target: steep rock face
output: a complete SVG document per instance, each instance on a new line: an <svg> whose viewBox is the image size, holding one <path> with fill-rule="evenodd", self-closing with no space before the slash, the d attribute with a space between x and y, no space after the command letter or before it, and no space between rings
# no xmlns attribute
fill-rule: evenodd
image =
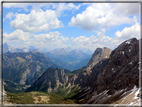
<svg viewBox="0 0 142 107"><path fill-rule="evenodd" d="M106 47L102 48L97 48L92 56L92 57L88 63L87 66L88 67L92 68L92 67L102 60L106 58L107 60L109 58L112 51L112 50Z"/></svg>
<svg viewBox="0 0 142 107"><path fill-rule="evenodd" d="M91 90L90 88L91 93L90 94L86 96L84 100L82 100L82 103L91 103L98 104L111 103L117 100L124 95L124 94L135 86L138 87L139 83L139 43L137 39L133 38L132 39L125 41L121 44L113 51L112 52L106 66L102 69L98 75L96 80L92 86Z"/></svg>
<svg viewBox="0 0 142 107"><path fill-rule="evenodd" d="M68 81L68 76L64 73L64 69L55 68L57 69L55 69L49 68L31 85L31 87L26 90L29 91L41 91L52 92L53 89L54 91L60 86L65 85Z"/></svg>
<svg viewBox="0 0 142 107"><path fill-rule="evenodd" d="M90 74L91 74L91 70L86 68L82 69L81 69L79 73L78 73L73 76L69 77L69 81L71 84L72 85L78 85L83 88L84 87L91 85L89 83L89 79L87 78L91 77Z"/></svg>
<svg viewBox="0 0 142 107"><path fill-rule="evenodd" d="M110 57L110 54L112 50L106 47L102 48L97 48L92 56L92 57L88 63L86 68L83 69L73 77L69 79L71 80L70 81L73 85L77 85L77 84L83 88L87 87L91 87L94 82L97 78L98 75L102 69L106 66L108 58Z"/></svg>
<svg viewBox="0 0 142 107"><path fill-rule="evenodd" d="M41 73L40 70L41 72L41 67L40 66L36 64L32 64L30 67L26 68L25 72L23 74L22 72L22 77L20 81L20 84L30 84L34 82L40 75L41 77Z"/></svg>
<svg viewBox="0 0 142 107"><path fill-rule="evenodd" d="M102 85L103 85L106 90L108 86L109 87L110 87L112 91L110 91L110 94L114 93L113 92L113 90L123 89L129 86L130 87L132 88L135 84L136 85L138 86L139 74L139 46L138 39L137 41L134 37L133 39L128 40L124 42L115 49L112 53L108 62L108 64L106 68L98 75L97 83L98 87L98 92L102 90L103 90ZM108 75L105 75L106 74Z"/></svg>

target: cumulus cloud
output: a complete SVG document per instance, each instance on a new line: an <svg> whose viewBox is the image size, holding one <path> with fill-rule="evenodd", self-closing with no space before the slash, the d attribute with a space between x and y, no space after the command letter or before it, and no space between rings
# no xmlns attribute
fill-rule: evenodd
<svg viewBox="0 0 142 107"><path fill-rule="evenodd" d="M44 47L45 47L52 50L56 48L66 47L66 44L65 43L70 39L67 37L61 36L60 37L61 33L57 31L56 32L52 32L44 34L34 35L33 34L33 38L32 38L27 41L25 41L25 44L28 45L33 45L39 48Z"/></svg>
<svg viewBox="0 0 142 107"><path fill-rule="evenodd" d="M89 37L81 36L74 38L72 38L72 44L77 48L88 48L93 51L97 48L100 47L101 48L106 47L110 47L108 48L114 49L115 45L113 43L113 38L111 38L107 36L105 36L105 30L103 29L99 30L101 31L96 31L97 35L95 36L93 35ZM118 41L115 41L115 43L116 45Z"/></svg>
<svg viewBox="0 0 142 107"><path fill-rule="evenodd" d="M139 23L137 23L135 24L134 25L130 27L126 27L121 31L118 30L115 34L116 37L120 39L124 39L122 40L132 38L134 37L138 39L140 38L140 27Z"/></svg>
<svg viewBox="0 0 142 107"><path fill-rule="evenodd" d="M47 34L44 34L34 35L34 39L33 40L37 42L51 43L58 42L56 41L60 42L59 41L63 43L64 43L69 39L67 37L59 36L61 33L60 34L57 30L56 32L51 32Z"/></svg>
<svg viewBox="0 0 142 107"><path fill-rule="evenodd" d="M85 30L91 30L101 28L107 28L113 26L124 24L132 24L136 22L137 22L137 20L136 16L134 16L131 18L125 15L120 14L116 14L116 12L115 12L117 7L113 7L109 4L103 3L105 4L101 3L102 4L97 3L92 5L88 7L87 8L87 9L81 13L77 14L77 15L72 17L70 22L69 23L70 26L78 26ZM129 11L128 13L130 13Z"/></svg>
<svg viewBox="0 0 142 107"><path fill-rule="evenodd" d="M12 42L17 41L15 42L23 41L27 41L32 35L32 34L28 32L24 32L21 30L18 29L13 32L9 34L5 33L3 34L3 38L5 42L9 42L14 41Z"/></svg>
<svg viewBox="0 0 142 107"><path fill-rule="evenodd" d="M20 3L19 7L27 8L25 7L29 5L32 6L32 9L30 13L28 14L17 14L15 19L14 20L10 22L11 27L15 29L20 29L26 32L36 32L45 31L47 32L51 30L52 29L54 29L59 28L64 26L62 22L58 19L65 9L66 10L77 10L79 9L81 5L79 5L77 6L72 3L67 3L69 4L63 3L51 3L47 4L49 3L44 3L36 4L34 3L26 5L23 5ZM12 13L8 13L6 17L11 19L12 15L13 16L15 15ZM16 7L16 5L14 4L12 5L8 4L3 7ZM40 10L41 6L43 9L44 7L48 10L44 11L41 8ZM54 9L55 10L48 9L49 7Z"/></svg>
<svg viewBox="0 0 142 107"><path fill-rule="evenodd" d="M135 15L139 14L140 10L139 11L140 7L139 9L140 5L139 3L117 3L112 5L114 9L114 11L116 14L123 15Z"/></svg>
<svg viewBox="0 0 142 107"><path fill-rule="evenodd" d="M11 21L11 18L16 16L17 12L15 15L13 12L8 12L8 14L6 14L6 18L9 18Z"/></svg>
<svg viewBox="0 0 142 107"><path fill-rule="evenodd" d="M23 8L24 10L28 11L27 7L29 7L27 6L31 4L29 3L3 3L3 7L8 8L14 7L15 8Z"/></svg>
<svg viewBox="0 0 142 107"><path fill-rule="evenodd" d="M37 35L29 33L30 32L24 32L21 30L15 30L15 31L9 34L5 33L3 34L3 38L4 42L12 42L10 43L16 42L21 42L22 46L23 45L22 47L25 46L33 45L38 48L45 47L49 49L61 48L62 47L67 47L66 42L70 39L67 37L61 36L61 33L57 31L53 32L51 32L44 34L45 33ZM19 47L21 47L21 46L20 43L17 44L19 44Z"/></svg>
<svg viewBox="0 0 142 107"><path fill-rule="evenodd" d="M102 30L96 31L97 36L96 34L96 36L93 35L89 37L81 36L75 38L71 38L72 40L72 45L73 43L75 47L78 48L90 48L90 50L94 51L95 49L99 47L100 48L107 47L113 49L115 48L124 41L126 40L134 37L138 39L140 38L140 27L139 23L137 23L129 27L125 27L122 31L118 31L115 33L115 37L113 38L109 37L105 35L105 29L100 29Z"/></svg>
<svg viewBox="0 0 142 107"><path fill-rule="evenodd" d="M10 22L11 27L15 29L20 29L26 32L32 32L47 31L47 32L51 30L52 29L63 27L63 25L61 21L59 20L58 19L56 15L55 11L51 10L48 10L44 11L40 9L39 11L32 10L30 13L31 14L17 14L15 19L14 20Z"/></svg>
<svg viewBox="0 0 142 107"><path fill-rule="evenodd" d="M56 9L57 14L60 16L63 11L66 10L78 10L79 9L81 5L75 5L72 3L67 3L69 4L64 3L60 3L58 4L52 3L52 8L55 9Z"/></svg>

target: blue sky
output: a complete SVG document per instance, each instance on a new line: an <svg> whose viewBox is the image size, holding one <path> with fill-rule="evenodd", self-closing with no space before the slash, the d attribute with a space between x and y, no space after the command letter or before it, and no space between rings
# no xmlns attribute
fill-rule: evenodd
<svg viewBox="0 0 142 107"><path fill-rule="evenodd" d="M40 49L45 48L48 50L52 50L58 48L64 48L71 47L75 49L81 49L85 48L89 49L93 51L97 48L108 47L113 49L125 40L135 37L139 40L140 34L140 28L139 19L140 21L139 12L139 4L137 3L107 3L3 3L3 41L9 45L15 48L20 48L27 47L31 45L35 46L35 47Z"/></svg>

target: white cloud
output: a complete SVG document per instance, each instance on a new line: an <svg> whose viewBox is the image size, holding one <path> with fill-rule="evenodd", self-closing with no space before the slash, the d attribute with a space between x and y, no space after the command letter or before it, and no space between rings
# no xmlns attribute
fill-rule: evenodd
<svg viewBox="0 0 142 107"><path fill-rule="evenodd" d="M118 3L111 5L114 7L114 11L116 14L123 15L134 15L139 14L140 10L139 10L140 8L140 4L138 3Z"/></svg>
<svg viewBox="0 0 142 107"><path fill-rule="evenodd" d="M140 27L139 23L137 23L135 24L134 25L130 27L126 27L121 31L118 30L115 34L116 37L120 39L124 39L122 40L132 38L134 37L138 39L140 38Z"/></svg>
<svg viewBox="0 0 142 107"><path fill-rule="evenodd" d="M3 7L8 8L14 7L15 8L22 8L27 11L28 11L27 6L31 4L29 3L3 3Z"/></svg>
<svg viewBox="0 0 142 107"><path fill-rule="evenodd" d="M13 12L8 12L8 14L6 14L6 18L9 18L11 20L12 17L16 16L17 12L15 15Z"/></svg>
<svg viewBox="0 0 142 107"><path fill-rule="evenodd" d="M72 38L72 44L77 48L88 48L93 51L97 48L100 47L98 48L108 47L112 49L114 49L115 45L116 43L117 45L118 40L117 42L116 40L114 45L112 42L113 40L114 39L104 35L105 31L104 29L99 30L101 31L97 31L96 30L97 36L92 35L92 36L89 37L81 36L74 38Z"/></svg>
<svg viewBox="0 0 142 107"><path fill-rule="evenodd" d="M66 14L63 14L65 10L69 10L67 11L74 10L72 11L77 10L80 8L81 4L79 5L75 5L72 3L45 3L42 5L43 4L37 5L38 6L33 5L33 9L36 8L37 9L41 7L48 8L46 7L50 8L49 7L53 9L55 9L56 14L59 18L61 15L66 16Z"/></svg>
<svg viewBox="0 0 142 107"><path fill-rule="evenodd" d="M16 41L17 42L22 41L26 41L33 35L31 33L27 32L22 32L24 31L17 29L19 30L16 30L13 32L9 34L5 33L3 34L3 38L5 42L9 42L14 41L12 42Z"/></svg>
<svg viewBox="0 0 142 107"><path fill-rule="evenodd" d="M67 3L69 4L63 3L56 4L52 3L53 8L55 8L56 9L58 14L60 14L62 11L67 10L78 10L79 9L81 5L79 5L77 6L72 3Z"/></svg>
<svg viewBox="0 0 142 107"><path fill-rule="evenodd" d="M28 14L17 14L15 19L14 20L10 22L11 27L15 29L20 29L26 32L36 32L45 31L47 32L51 30L52 29L54 29L59 28L64 26L63 23L57 18L60 17L64 12L64 10L77 10L79 9L81 5L79 5L77 6L72 3L67 3L69 4L63 3L38 3L40 4L33 3L29 4L31 3L28 4L31 6L32 6L32 11ZM11 13L10 12L7 16L7 18L11 18L13 14ZM14 4L12 5L7 5L4 7L12 7L17 6ZM39 8L42 8L40 7L48 9L45 11L44 11L41 9ZM49 7L54 9L56 10L52 10L46 8L50 8ZM18 7L22 6L25 7L28 5L24 6L26 5L21 5Z"/></svg>
<svg viewBox="0 0 142 107"><path fill-rule="evenodd" d="M14 20L10 22L11 27L16 29L20 29L26 32L32 32L47 31L47 32L51 30L52 29L63 27L63 25L61 21L59 21L55 12L56 11L50 10L48 10L44 11L40 9L39 11L32 10L30 13L31 14L17 14L15 19Z"/></svg>
<svg viewBox="0 0 142 107"><path fill-rule="evenodd" d="M92 36L89 37L81 36L74 38L72 38L72 45L73 43L74 47L79 48L88 48L93 51L97 48L100 48L107 47L111 49L113 49L117 47L119 45L124 41L126 40L134 37L138 39L140 38L140 27L139 23L137 23L135 24L130 27L125 27L122 31L118 31L115 33L115 37L113 38L109 37L105 35L105 29L102 29L98 31L96 31L97 35L97 36L92 35Z"/></svg>
<svg viewBox="0 0 142 107"><path fill-rule="evenodd" d="M51 32L44 34L35 35L28 32L24 32L21 30L15 30L15 31L9 34L5 33L3 34L4 42L14 43L19 42L18 44L20 45L16 46L17 45L16 43L14 47L21 48L21 46L23 47L33 45L38 48L44 47L52 50L56 48L62 48L67 47L66 42L70 39L67 37L61 36L61 33L57 31L55 32Z"/></svg>
<svg viewBox="0 0 142 107"><path fill-rule="evenodd" d="M44 47L48 48L49 49L53 49L57 48L66 47L66 44L65 43L70 39L68 37L60 36L62 34L57 31L56 32L52 32L45 34L33 35L33 38L28 40L28 41L25 42L25 44L29 45L33 45L39 48Z"/></svg>
<svg viewBox="0 0 142 107"><path fill-rule="evenodd" d="M72 4L74 3L5 3L4 2L3 7L8 8L22 8L27 11L32 10L38 10L42 8L44 8L46 10L50 8L55 9L57 9L54 11L56 11L58 15L60 15L62 11L67 10L78 10L79 9L81 5L77 5L79 6ZM31 6L31 9L28 9L28 6Z"/></svg>
<svg viewBox="0 0 142 107"><path fill-rule="evenodd" d="M132 24L136 22L137 22L137 20L136 16L134 16L131 18L128 17L128 16L120 14L118 14L115 12L117 7L112 7L110 4L106 3L95 3L91 5L92 6L87 7L87 9L81 13L77 14L76 17L74 15L69 23L70 26L78 26L85 30L90 30L103 28L107 28L113 26L124 24ZM129 8L131 8L130 6ZM130 13L129 11L128 13Z"/></svg>

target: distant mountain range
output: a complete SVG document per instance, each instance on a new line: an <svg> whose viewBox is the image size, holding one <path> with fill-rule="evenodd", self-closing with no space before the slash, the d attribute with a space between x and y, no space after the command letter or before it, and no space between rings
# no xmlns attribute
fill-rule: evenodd
<svg viewBox="0 0 142 107"><path fill-rule="evenodd" d="M55 63L56 65L61 66L61 67L66 69L73 70L81 68L86 66L91 57L91 52L90 50L85 48L81 50L76 49L72 49L71 47L64 48L60 48L52 50L53 51L47 51L45 48L44 52L40 50L33 46L26 47L22 48L14 48L10 46L7 45L7 43L4 43L3 46L3 53L9 52L13 53L22 52L26 53L35 51L38 52L39 52L49 57L51 61ZM85 52L87 53L84 53Z"/></svg>
<svg viewBox="0 0 142 107"><path fill-rule="evenodd" d="M67 69L72 70L78 69L86 66L91 57L91 55L89 54L87 54L79 50L73 50L69 51L64 49L65 48L58 48L60 49L56 49L52 51L46 53L45 55L47 55L54 63L58 65L58 61L60 61L63 63L60 63L60 66L62 66ZM54 61L55 60L57 61Z"/></svg>
<svg viewBox="0 0 142 107"><path fill-rule="evenodd" d="M20 48L14 48L10 46L7 45L7 43L4 43L3 46L3 53L8 52L14 53L17 52L31 52L34 51L39 52L41 51L33 46L26 47ZM1 50L1 45L0 48Z"/></svg>
<svg viewBox="0 0 142 107"><path fill-rule="evenodd" d="M51 54L51 52L63 49L66 51L71 51L75 50L82 51L84 53L88 54L92 54L93 52L89 49L85 48L77 49L73 49L70 47L63 48L59 48L51 50L48 50L50 49L43 47L42 49L42 47L39 49L32 45L27 47L19 48L15 48L11 46L10 47L7 43L3 43L3 53L8 52L8 51L11 52L29 52L36 51L42 53L50 52ZM1 47L0 45L0 49L1 51Z"/></svg>

